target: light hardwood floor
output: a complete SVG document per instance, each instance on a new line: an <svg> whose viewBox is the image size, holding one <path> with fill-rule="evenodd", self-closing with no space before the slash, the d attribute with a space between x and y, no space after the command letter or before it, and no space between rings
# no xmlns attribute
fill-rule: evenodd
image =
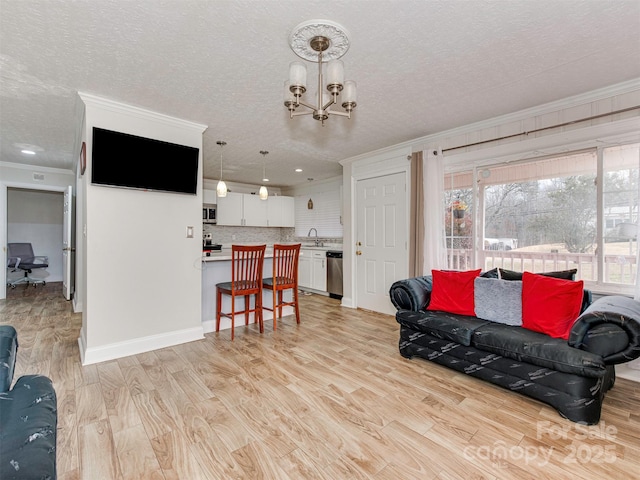
<svg viewBox="0 0 640 480"><path fill-rule="evenodd" d="M397 351L398 327L393 317L339 307L339 302L322 296L301 296L301 324L297 326L293 317L285 317L274 333L268 321L261 336L255 326L237 328L234 343L228 331L207 335L204 340L85 367L80 365L77 341L82 320L61 297L59 283L43 287L9 291L7 300L0 301L0 324L12 324L18 329L19 350L16 374L39 373L51 376L58 395L58 437L57 460L59 479L293 479L527 479L637 479L640 471L640 384L620 378L606 399L601 424L587 428L562 419L553 409L538 402L420 359L404 360Z"/></svg>

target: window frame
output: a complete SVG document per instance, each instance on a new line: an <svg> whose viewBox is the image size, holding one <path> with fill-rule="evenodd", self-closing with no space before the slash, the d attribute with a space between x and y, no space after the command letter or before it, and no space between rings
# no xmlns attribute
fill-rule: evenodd
<svg viewBox="0 0 640 480"><path fill-rule="evenodd" d="M605 198L604 186L605 162L604 153L607 148L638 144L637 138L628 140L609 143L604 146L600 145L542 156L532 155L517 161L486 160L479 162L474 162L471 168L464 168L460 165L448 165L445 161L444 180L445 200L452 189L453 181L447 183L447 178L452 179L454 175L462 176L470 174L473 183L469 186L458 186L457 189L470 188L472 192L471 197L473 201L473 223L470 262L469 268L485 268L485 265L480 265L480 259L485 255L479 255L480 250L484 250L485 224L485 199L484 191L488 185L482 184L479 180L485 169L509 165L524 165L555 158L563 157L583 153L590 153L595 154L596 166L596 249L596 260L597 275L596 280L585 280L585 287L599 293L632 295L637 288L636 284L627 284L604 282L606 253L604 248L605 218ZM445 232L445 245L449 238ZM636 254L636 268L640 268L638 264ZM447 246L447 258L450 250ZM638 238L636 247L640 242ZM640 170L640 158L638 167Z"/></svg>

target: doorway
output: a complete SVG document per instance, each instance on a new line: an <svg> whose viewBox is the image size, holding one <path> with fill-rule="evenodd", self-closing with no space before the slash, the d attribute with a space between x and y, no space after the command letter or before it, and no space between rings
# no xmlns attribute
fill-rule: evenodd
<svg viewBox="0 0 640 480"><path fill-rule="evenodd" d="M34 276L43 276L47 283L52 282L63 282L64 276L63 245L64 193L70 187L38 186L21 183L2 183L0 187L0 210L3 214L0 223L0 238L2 238L2 261L6 266L6 244L10 242L28 242L32 243L35 255L45 255L49 257L49 267L38 273L34 272ZM0 299L6 298L6 281L18 272L10 272L4 267L0 276Z"/></svg>
<svg viewBox="0 0 640 480"><path fill-rule="evenodd" d="M382 313L395 314L395 309L389 299L388 291L393 282L408 277L407 239L408 234L406 188L406 174L402 172L356 181L356 229L355 233L356 249L356 297L357 307Z"/></svg>
<svg viewBox="0 0 640 480"><path fill-rule="evenodd" d="M63 220L63 194L59 192L13 188L7 188L7 243L18 242L28 242L32 244L35 254L49 256L49 268L33 272L32 276L42 278L48 282L61 282L63 265L62 250ZM12 275L9 271L7 280L12 279ZM14 272L13 276L22 274L22 272Z"/></svg>

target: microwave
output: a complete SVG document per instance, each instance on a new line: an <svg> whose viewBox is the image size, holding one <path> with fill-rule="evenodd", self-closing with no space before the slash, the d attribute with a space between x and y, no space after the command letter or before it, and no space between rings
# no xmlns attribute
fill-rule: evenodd
<svg viewBox="0 0 640 480"><path fill-rule="evenodd" d="M208 224L215 224L217 223L216 216L216 205L209 204L204 204L203 207L203 223Z"/></svg>

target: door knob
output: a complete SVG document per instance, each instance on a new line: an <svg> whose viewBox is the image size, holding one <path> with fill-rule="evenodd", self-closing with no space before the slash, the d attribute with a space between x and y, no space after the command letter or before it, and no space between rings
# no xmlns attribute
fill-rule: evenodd
<svg viewBox="0 0 640 480"><path fill-rule="evenodd" d="M362 252L358 250L354 253L356 253L357 256L358 254L358 256L362 254Z"/></svg>

